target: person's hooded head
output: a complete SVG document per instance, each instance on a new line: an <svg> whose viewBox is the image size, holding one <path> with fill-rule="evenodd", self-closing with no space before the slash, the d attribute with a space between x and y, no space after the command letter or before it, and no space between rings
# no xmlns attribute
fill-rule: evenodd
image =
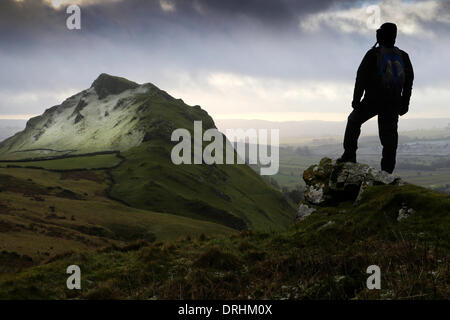
<svg viewBox="0 0 450 320"><path fill-rule="evenodd" d="M376 32L377 42L381 45L387 47L393 47L395 43L397 34L397 28L396 24L387 22L389 23L384 23Z"/></svg>

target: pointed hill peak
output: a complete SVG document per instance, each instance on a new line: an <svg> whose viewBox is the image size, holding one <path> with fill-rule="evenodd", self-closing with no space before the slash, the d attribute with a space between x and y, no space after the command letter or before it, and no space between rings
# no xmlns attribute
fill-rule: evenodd
<svg viewBox="0 0 450 320"><path fill-rule="evenodd" d="M114 76L104 73L103 73L92 83L91 88L94 88L100 100L111 94L119 94L124 91L135 88L139 86L139 84L121 77Z"/></svg>
<svg viewBox="0 0 450 320"><path fill-rule="evenodd" d="M171 134L175 128L181 128L190 127L194 120L202 121L204 129L215 128L214 122L207 112L198 107L190 107L180 99L176 99L154 85L150 83L139 84L120 77L113 76L106 74L101 74L93 83L90 89L81 91L65 100L59 105L49 108L41 115L28 120L25 130L0 143L0 158L17 159L29 157L37 158L43 155L42 150L52 150L56 152L63 150L75 150L79 153L85 153L109 150L126 150L152 140L163 139L166 144L171 140ZM16 151L31 150L26 157L23 152L17 153ZM45 156L49 156L49 152L45 152Z"/></svg>

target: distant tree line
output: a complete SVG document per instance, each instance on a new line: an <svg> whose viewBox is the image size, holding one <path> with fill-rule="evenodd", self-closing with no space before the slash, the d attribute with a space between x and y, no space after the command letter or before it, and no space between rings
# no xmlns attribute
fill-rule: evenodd
<svg viewBox="0 0 450 320"><path fill-rule="evenodd" d="M306 156L310 156L312 154L308 146L303 146L305 147L297 147L295 151L295 152L297 155Z"/></svg>
<svg viewBox="0 0 450 320"><path fill-rule="evenodd" d="M450 184L446 184L441 186L435 187L434 186L433 190L448 194L450 194Z"/></svg>
<svg viewBox="0 0 450 320"><path fill-rule="evenodd" d="M285 152L289 154L295 154L301 156L309 156L313 154L308 146L300 146L296 147L290 146L280 147L280 153L283 152Z"/></svg>
<svg viewBox="0 0 450 320"><path fill-rule="evenodd" d="M434 171L438 169L449 168L450 168L450 158L441 158L443 159L438 159L433 161L429 164L414 163L409 161L402 162L404 161L399 162L396 166L397 169L407 170L424 171Z"/></svg>

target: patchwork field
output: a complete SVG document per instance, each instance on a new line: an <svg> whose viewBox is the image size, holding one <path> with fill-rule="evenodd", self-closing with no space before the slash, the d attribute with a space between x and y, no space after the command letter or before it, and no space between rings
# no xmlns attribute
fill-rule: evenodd
<svg viewBox="0 0 450 320"><path fill-rule="evenodd" d="M236 232L224 226L208 222L196 220L171 214L131 208L109 198L106 193L111 181L105 171L82 171L54 172L43 170L20 168L0 168L0 251L12 252L30 257L36 262L64 252L95 248L142 238L148 241L174 239L187 234L198 235L203 234L230 234Z"/></svg>
<svg viewBox="0 0 450 320"><path fill-rule="evenodd" d="M0 161L0 167L6 168L7 167L24 167L28 168L32 167L36 168L56 170L70 170L83 169L90 170L88 169L109 168L118 165L122 160L117 153L111 153L107 154L87 155L74 156L49 160L23 161Z"/></svg>

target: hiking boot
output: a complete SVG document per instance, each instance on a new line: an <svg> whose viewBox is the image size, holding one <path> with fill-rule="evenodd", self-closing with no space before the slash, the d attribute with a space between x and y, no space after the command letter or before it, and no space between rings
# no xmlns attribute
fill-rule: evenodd
<svg viewBox="0 0 450 320"><path fill-rule="evenodd" d="M336 160L336 163L342 163L349 162L356 163L356 155L349 155L344 153L341 157Z"/></svg>

